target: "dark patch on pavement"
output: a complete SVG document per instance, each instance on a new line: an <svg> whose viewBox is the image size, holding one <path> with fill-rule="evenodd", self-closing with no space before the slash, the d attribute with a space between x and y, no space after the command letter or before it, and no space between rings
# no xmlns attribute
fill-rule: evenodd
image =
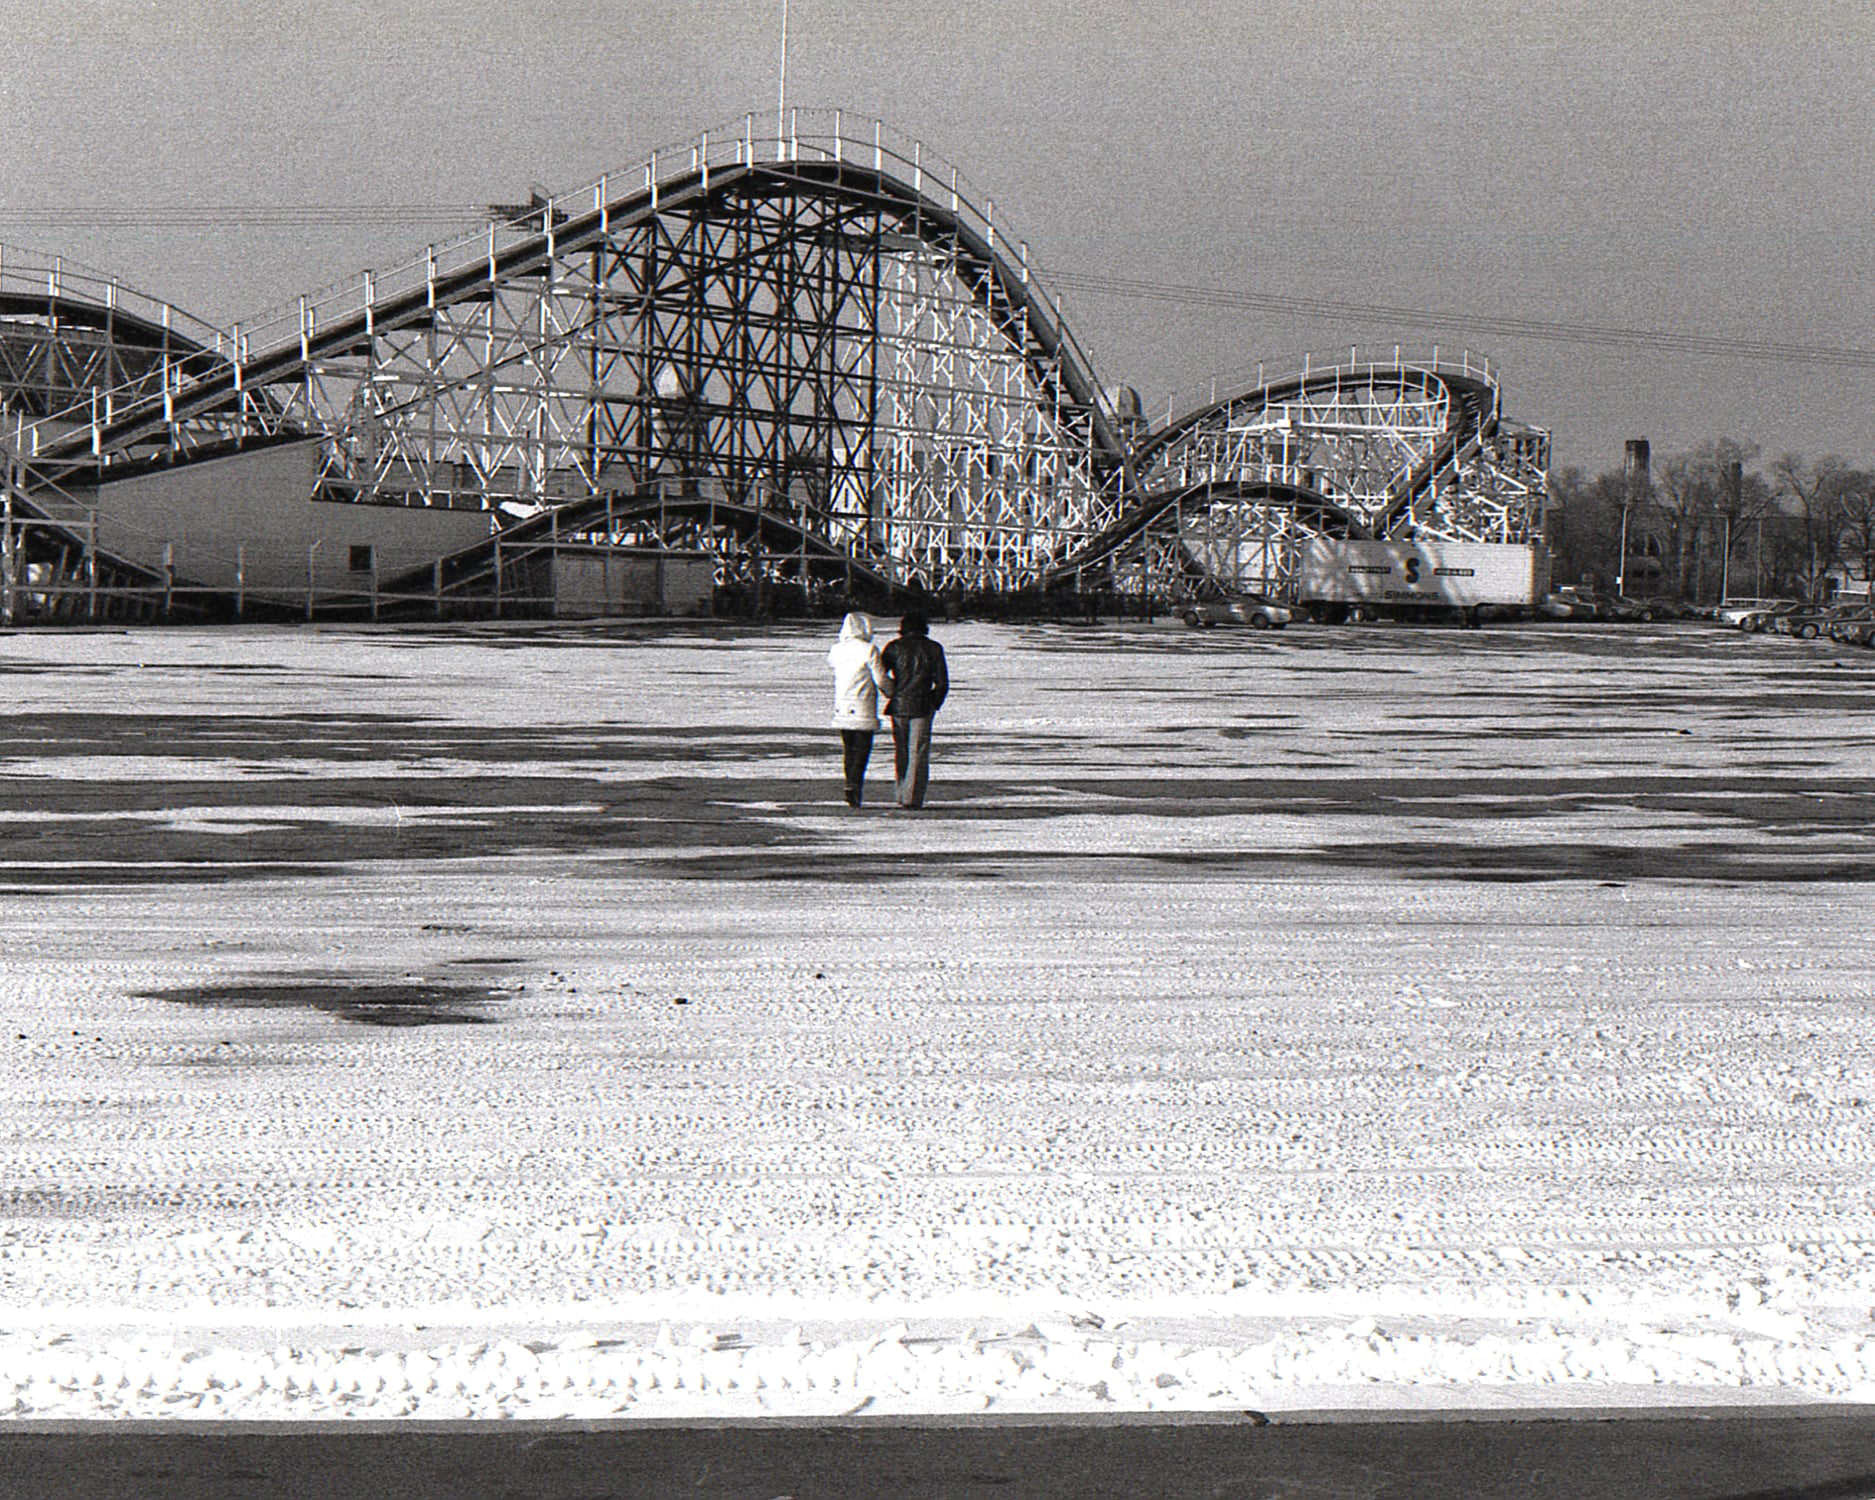
<svg viewBox="0 0 1875 1500"><path fill-rule="evenodd" d="M1040 626L1010 629L1022 648L1155 656L1194 649L1208 658L1165 692L1217 701L1188 724L1133 726L990 730L952 719L939 731L932 797L905 852L869 849L867 824L888 794L889 745L876 750L868 809L855 815L838 805L837 741L817 726L462 723L402 712L198 713L28 711L0 721L0 815L5 815L4 878L12 895L105 885L218 882L341 873L384 861L445 861L522 854L612 857L633 868L741 878L878 878L944 868L974 878L1082 866L1104 879L1123 871L1364 869L1457 880L1676 878L1740 882L1864 880L1875 853L1875 776L1859 776L1864 700L1801 653L1757 653L1752 668L1729 663L1718 694L1704 662L1729 662L1729 635L1686 631L1291 631L1270 655L1267 638L1224 632ZM722 673L738 672L733 653L821 648L827 628L653 623L585 627L453 627L383 638L383 644L611 649L656 643L709 652ZM958 825L1015 825L1091 815L1186 823L1281 817L1281 844L1188 852L1127 838L1065 854L959 848ZM1329 775L1274 695L1345 690L1300 678L1381 669L1425 681L1386 698L1393 711L1333 733L1329 766L1360 766L1371 774ZM1443 679L1455 657L1491 656L1498 674L1561 648L1599 668L1585 677L1547 675L1531 692L1466 688L1463 720L1427 705L1452 701ZM1813 761L1789 735L1752 742L1751 721L1798 710L1830 718L1833 761ZM1675 765L1686 723L1712 741L1737 740L1717 771ZM1620 680L1618 669L1638 651L1690 663L1672 682ZM1345 825L1309 836L1309 821L1361 819L1372 841L1348 845ZM1473 773L1448 757L1489 740L1497 758ZM1555 751L1591 738L1610 744L1603 758ZM1231 684L1255 679L1264 698L1232 701ZM1625 846L1628 828L1645 829L1651 848ZM1405 639L1417 639L1424 657L1400 663ZM100 762L65 776L63 758ZM697 658L659 670L696 673ZM1044 681L1036 691L1089 692ZM142 774L153 757L171 774Z"/></svg>
<svg viewBox="0 0 1875 1500"><path fill-rule="evenodd" d="M254 1210L256 1198L198 1184L169 1191L158 1188L129 1188L91 1184L52 1186L0 1186L0 1214L12 1219L67 1220L82 1222L133 1221L148 1226L176 1209L233 1214ZM0 1480L0 1494L10 1496L21 1492L9 1489ZM34 1489L34 1495L51 1492Z"/></svg>
<svg viewBox="0 0 1875 1500"><path fill-rule="evenodd" d="M384 981L307 980L303 978L269 977L210 985L183 987L145 993L140 997L205 1008L250 1009L303 1008L324 1012L361 1025L395 1028L435 1025L479 1025L496 1020L480 1008L505 997L505 992L485 987L473 987L416 980Z"/></svg>
<svg viewBox="0 0 1875 1500"><path fill-rule="evenodd" d="M250 766L277 760L347 762L388 759L402 766L432 762L562 762L576 757L622 763L654 761L757 761L839 749L831 734L679 725L564 727L503 726L441 723L410 715L337 713L256 716L56 712L16 714L0 721L0 756L46 760L64 757L161 756L167 759L235 760ZM317 796L317 779L289 772L309 783L305 795Z"/></svg>
<svg viewBox="0 0 1875 1500"><path fill-rule="evenodd" d="M684 873L710 872L760 878L807 871L838 879L842 864L898 875L960 861L979 871L1047 863L1044 854L956 851L937 833L903 855L875 856L826 831L829 817L852 829L885 816L886 785L876 776L868 808L854 815L838 804L834 758L816 741L826 774L663 776L616 782L549 765L541 774L386 774L157 780L0 777L0 810L15 810L6 841L7 887L16 891L122 884L245 880L342 871L388 860L452 860L520 853L626 856ZM1757 881L1861 879L1875 852L1865 840L1875 821L1875 778L1800 775L1792 769L1710 776L1531 774L1336 777L1169 767L1160 775L1119 778L1072 774L1089 761L1085 748L1059 755L1067 775L1016 781L982 775L934 778L931 804L906 825L1037 823L1066 816L1142 815L1184 821L1271 816L1374 821L1376 839L1359 845L1289 841L1286 847L1190 854L1135 848L1112 857L1234 869L1335 866L1465 878L1544 879L1630 875ZM1660 847L1621 847L1611 839L1488 843L1464 836L1468 823L1529 824L1586 815L1617 831L1624 822L1650 824ZM1032 737L1016 736L1017 757L1031 767L1040 759ZM1430 826L1422 839L1401 838L1400 819ZM981 755L1001 742L977 736L970 753ZM1083 856L1114 869L1107 851L1091 848ZM367 811L369 820L324 814Z"/></svg>
<svg viewBox="0 0 1875 1500"><path fill-rule="evenodd" d="M883 854L796 851L770 852L759 857L731 854L631 861L633 871L672 878L786 881L864 885L901 877L1017 878L1123 882L1189 873L1254 878L1302 877L1325 871L1378 871L1408 877L1505 884L1573 880L1601 883L1609 878L1768 884L1830 882L1875 883L1875 856L1861 851L1830 857L1768 859L1751 846L1639 849L1598 846L1392 844L1268 850L1142 851L1061 851L961 852L925 849Z"/></svg>

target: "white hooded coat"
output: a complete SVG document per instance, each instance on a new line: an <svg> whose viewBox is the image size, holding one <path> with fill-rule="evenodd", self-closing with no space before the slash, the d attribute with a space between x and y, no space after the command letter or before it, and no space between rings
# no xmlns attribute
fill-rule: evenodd
<svg viewBox="0 0 1875 1500"><path fill-rule="evenodd" d="M864 614L848 613L843 620L839 638L827 655L835 676L835 708L832 723L835 729L874 732L881 728L878 713L880 694L890 691L879 647L873 642L871 620Z"/></svg>

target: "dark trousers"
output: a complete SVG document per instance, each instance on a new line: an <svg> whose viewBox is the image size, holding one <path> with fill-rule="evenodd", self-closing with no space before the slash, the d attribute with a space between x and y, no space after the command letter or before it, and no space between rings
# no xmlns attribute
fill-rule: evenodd
<svg viewBox="0 0 1875 1500"><path fill-rule="evenodd" d="M931 718L926 716L912 719L892 718L897 805L906 808L917 808L923 806L928 782Z"/></svg>
<svg viewBox="0 0 1875 1500"><path fill-rule="evenodd" d="M849 806L858 807L862 803L865 775L872 748L874 736L871 731L841 730L844 768L845 800Z"/></svg>

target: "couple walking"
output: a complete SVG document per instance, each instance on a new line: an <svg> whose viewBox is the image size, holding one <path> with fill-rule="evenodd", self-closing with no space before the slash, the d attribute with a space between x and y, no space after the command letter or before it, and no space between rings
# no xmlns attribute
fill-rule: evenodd
<svg viewBox="0 0 1875 1500"><path fill-rule="evenodd" d="M923 806L927 785L932 718L944 702L949 685L943 649L929 637L927 617L915 610L902 617L899 635L881 649L874 641L872 621L865 614L849 613L844 617L839 638L827 656L835 676L835 727L840 731L844 752L845 801L855 809L862 804L865 774L879 720L879 708L882 697L893 734L897 808L914 809Z"/></svg>

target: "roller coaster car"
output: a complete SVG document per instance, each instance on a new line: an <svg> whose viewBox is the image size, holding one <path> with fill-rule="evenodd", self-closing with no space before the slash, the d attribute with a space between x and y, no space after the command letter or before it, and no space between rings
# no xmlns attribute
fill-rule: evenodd
<svg viewBox="0 0 1875 1500"><path fill-rule="evenodd" d="M1253 629L1284 628L1294 619L1294 611L1263 596L1251 593L1235 593L1188 602L1181 611L1186 624L1193 628L1206 628L1220 624L1243 625Z"/></svg>

